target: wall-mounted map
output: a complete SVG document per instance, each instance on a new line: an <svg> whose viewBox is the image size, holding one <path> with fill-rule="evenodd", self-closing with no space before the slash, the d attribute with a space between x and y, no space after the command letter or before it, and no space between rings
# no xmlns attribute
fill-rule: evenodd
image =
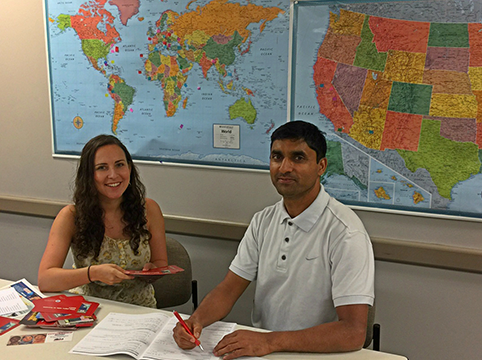
<svg viewBox="0 0 482 360"><path fill-rule="evenodd" d="M294 67L291 118L311 121L321 127L329 140L328 169L322 181L329 193L348 204L436 213L482 217L482 176L481 172L482 140L482 2L468 0L454 1L438 1L368 2L297 2L294 7Z"/></svg>
<svg viewBox="0 0 482 360"><path fill-rule="evenodd" d="M169 162L256 168L266 168L269 161L269 137L272 129L286 121L289 37L289 0L238 1L216 0L183 1L163 0L76 0L68 1L46 0L48 52L50 73L54 154L77 155L90 138L101 133L115 134L126 144L135 158Z"/></svg>
<svg viewBox="0 0 482 360"><path fill-rule="evenodd" d="M288 0L239 1L217 0L180 1L166 0L46 0L48 50L50 73L54 153L60 155L77 155L88 140L99 133L115 134L126 144L137 159L178 163L266 169L269 163L269 139L273 129L285 122L287 117L313 122L325 131L329 143L328 168L322 180L327 191L345 203L379 209L414 211L423 214L444 214L482 218L482 2L468 0L377 1L373 2L301 1L293 3L291 79L288 79L289 54L290 4ZM292 88L288 103L288 87Z"/></svg>

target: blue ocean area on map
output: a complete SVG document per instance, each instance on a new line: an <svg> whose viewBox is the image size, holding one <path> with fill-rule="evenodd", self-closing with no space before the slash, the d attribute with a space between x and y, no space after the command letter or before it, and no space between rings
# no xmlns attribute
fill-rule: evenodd
<svg viewBox="0 0 482 360"><path fill-rule="evenodd" d="M341 201L354 202L366 202L367 196L367 191L359 188L355 184L351 179L345 176L339 175L334 175L329 178L328 182L324 182L324 186L328 193L336 198Z"/></svg>
<svg viewBox="0 0 482 360"><path fill-rule="evenodd" d="M482 174L478 174L465 181L458 183L452 190L452 194L453 200L448 206L448 210L454 210L463 209L468 213L482 213Z"/></svg>
<svg viewBox="0 0 482 360"><path fill-rule="evenodd" d="M370 173L369 198L369 202L389 204L400 206L419 208L429 208L431 202L430 199L430 195L431 194L386 166L375 160L371 159ZM387 199L377 196L376 190L380 189L381 187L389 197Z"/></svg>

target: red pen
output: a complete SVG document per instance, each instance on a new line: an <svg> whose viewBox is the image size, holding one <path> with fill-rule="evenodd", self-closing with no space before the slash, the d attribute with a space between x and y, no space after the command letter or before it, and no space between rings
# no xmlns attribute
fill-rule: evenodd
<svg viewBox="0 0 482 360"><path fill-rule="evenodd" d="M173 312L176 317L179 321L179 322L188 333L195 338L195 344L200 347L200 348L203 352L204 350L200 342L193 334L187 325L178 312L174 310Z"/></svg>

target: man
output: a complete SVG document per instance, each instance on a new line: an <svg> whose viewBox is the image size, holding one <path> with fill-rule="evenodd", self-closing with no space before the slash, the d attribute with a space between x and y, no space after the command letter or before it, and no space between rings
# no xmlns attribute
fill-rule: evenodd
<svg viewBox="0 0 482 360"><path fill-rule="evenodd" d="M364 226L354 212L328 195L320 184L320 177L327 168L325 137L316 126L302 121L295 121L284 124L273 132L271 139L270 172L272 183L282 197L281 201L255 214L239 246L238 251L224 280L208 294L187 322L196 338L200 336L202 328L225 317L252 280L257 280L252 320L254 326L271 330L271 333L239 330L224 337L214 349L214 354L227 360L245 356L260 356L279 351L304 352L340 352L360 349L364 343L366 332L368 308L374 302L374 263L372 247ZM178 324L174 330L174 338L180 347L186 349L193 348L195 339Z"/></svg>

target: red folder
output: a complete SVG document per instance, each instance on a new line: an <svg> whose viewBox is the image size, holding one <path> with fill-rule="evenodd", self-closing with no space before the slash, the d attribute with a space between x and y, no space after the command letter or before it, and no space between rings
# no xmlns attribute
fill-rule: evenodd
<svg viewBox="0 0 482 360"><path fill-rule="evenodd" d="M167 265L169 266L160 267L151 269L146 271L138 270L126 270L125 273L132 276L137 276L141 277L144 276L155 276L153 275L161 276L166 275L173 274L184 271L185 270L175 265Z"/></svg>
<svg viewBox="0 0 482 360"><path fill-rule="evenodd" d="M58 295L35 300L34 300L33 299L34 307L33 311L40 312L44 316L51 316L46 314L69 314L64 316L66 316L74 314L78 316L84 315L85 316L92 316L99 305L99 303L87 301L81 296L74 296ZM53 320L58 320L62 317L57 317Z"/></svg>

